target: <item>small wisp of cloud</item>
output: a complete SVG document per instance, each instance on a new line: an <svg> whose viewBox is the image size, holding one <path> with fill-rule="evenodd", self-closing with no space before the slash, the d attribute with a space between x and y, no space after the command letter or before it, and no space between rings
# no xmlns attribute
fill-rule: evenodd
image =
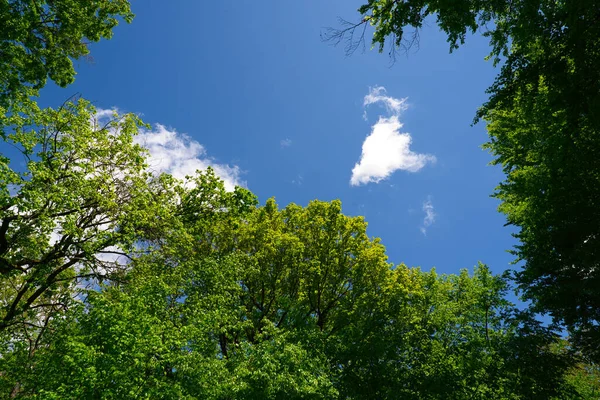
<svg viewBox="0 0 600 400"><path fill-rule="evenodd" d="M379 103L383 104L389 113L393 115L399 115L403 111L405 111L408 107L406 102L408 98L397 99L386 95L386 89L381 86L376 86L378 87L371 88L368 94L364 97L363 106L367 106L373 104Z"/></svg>
<svg viewBox="0 0 600 400"><path fill-rule="evenodd" d="M404 170L410 172L416 172L420 170L426 165L437 161L434 155L417 153L409 149L413 139L409 133L399 132L403 125L399 119L400 114L407 109L407 98L399 99L387 95L384 87L376 87L370 89L369 93L365 96L363 104L366 107L373 104L382 104L390 116L386 117L380 116L362 145L362 152L359 162L353 167L350 185L355 186L372 182L377 183L387 178L394 172L398 170Z"/></svg>
<svg viewBox="0 0 600 400"><path fill-rule="evenodd" d="M292 140L288 138L281 140L280 143L281 148L286 148L291 146L292 144Z"/></svg>
<svg viewBox="0 0 600 400"><path fill-rule="evenodd" d="M300 186L302 186L304 179L302 175L300 174L298 174L296 178L291 181L291 183Z"/></svg>
<svg viewBox="0 0 600 400"><path fill-rule="evenodd" d="M421 224L420 230L423 235L427 235L427 230L435 221L437 215L436 215L433 204L430 196L422 205L422 209L425 214L422 225Z"/></svg>

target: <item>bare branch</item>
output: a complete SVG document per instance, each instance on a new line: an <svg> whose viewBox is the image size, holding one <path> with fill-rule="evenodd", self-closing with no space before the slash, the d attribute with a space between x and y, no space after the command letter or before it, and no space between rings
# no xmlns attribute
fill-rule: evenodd
<svg viewBox="0 0 600 400"><path fill-rule="evenodd" d="M363 53L366 49L366 29L373 17L369 15L365 15L360 21L355 23L339 18L338 21L340 28L334 28L330 27L324 28L320 35L323 42L330 42L334 47L344 42L344 50L347 57L353 54L361 47ZM408 24L415 29L408 35L404 34L401 28L398 33L394 31L389 34L384 43L373 42L373 45L380 44L380 51L383 51L383 45L389 45L389 54L392 66L396 60L396 56L399 51L407 56L414 49L418 50L420 37L419 30L422 25L426 25L424 18L427 12L424 12L416 17L413 22ZM387 10L389 12L399 12L395 8L400 1L396 0L389 3Z"/></svg>
<svg viewBox="0 0 600 400"><path fill-rule="evenodd" d="M331 43L333 46L337 46L341 43L344 43L344 50L346 55L349 56L353 54L356 50L362 47L363 53L366 49L365 37L368 19L367 16L357 23L353 23L338 17L338 22L343 27L339 29L330 27L324 28L324 29L320 36L322 41Z"/></svg>

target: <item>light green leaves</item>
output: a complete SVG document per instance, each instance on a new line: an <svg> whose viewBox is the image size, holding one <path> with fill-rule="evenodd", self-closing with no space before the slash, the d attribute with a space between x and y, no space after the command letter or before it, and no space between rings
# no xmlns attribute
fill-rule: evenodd
<svg viewBox="0 0 600 400"><path fill-rule="evenodd" d="M3 307L0 313L0 331L28 321L37 327L36 317L51 311L66 308L73 295L71 285L83 279L106 279L122 274L126 259L117 261L115 256L127 251L136 239L136 231L123 229L131 224L130 217L151 208L147 201L149 176L145 172L145 151L133 143L133 138L142 122L134 115L125 115L100 124L91 105L82 100L76 103L68 103L57 110L50 109L40 110L34 105L20 113L5 117L5 139L19 148L27 162L25 170L14 170L6 159L0 172L0 180L3 184L0 233L0 278L2 282Z"/></svg>

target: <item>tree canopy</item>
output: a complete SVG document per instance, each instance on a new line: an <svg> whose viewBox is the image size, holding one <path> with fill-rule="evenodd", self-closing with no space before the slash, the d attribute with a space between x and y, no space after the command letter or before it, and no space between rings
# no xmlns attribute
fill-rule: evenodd
<svg viewBox="0 0 600 400"><path fill-rule="evenodd" d="M88 54L87 42L109 38L120 17L129 23L133 16L126 0L30 0L0 0L0 137L17 150L17 158L0 154L0 397L22 399L282 399L597 399L600 393L598 340L600 316L598 207L600 170L598 151L598 6L594 1L412 0L371 0L359 9L362 21L334 34L334 40L370 24L375 27L373 43L381 49L390 39L393 48L407 46L405 28L419 29L430 15L447 34L451 50L464 43L468 33L482 29L491 42L491 57L502 66L487 101L476 115L486 121L491 140L486 145L507 176L495 192L510 223L520 227L515 255L525 266L515 275L496 275L482 262L451 275L389 262L381 239L368 236L365 218L343 214L340 200L278 205L273 197L263 204L246 188L229 189L210 167L180 179L148 169L148 153L136 137L146 126L137 115L97 110L88 100L73 99L56 108L40 108L32 99L50 78L63 87L74 80L72 60ZM517 307L508 298L515 285L534 306ZM542 323L536 318L539 311L552 314L554 323ZM570 330L564 337L561 323Z"/></svg>
<svg viewBox="0 0 600 400"><path fill-rule="evenodd" d="M583 379L569 378L576 365L569 349L560 347L558 334L517 309L504 298L509 285L505 277L494 276L483 263L476 266L471 276L465 269L458 275L440 276L435 273L388 263L382 243L367 236L364 218L342 215L340 202L313 201L305 207L291 204L280 210L273 199L258 207L254 195L242 188L226 193L223 182L210 171L189 178L193 185L180 185L164 176L160 191L171 185L176 200L159 208L144 209L150 216L159 211L168 224L137 229L138 249L128 252L130 260L119 279L109 279L66 300L68 306L53 310L52 318L45 321L45 334L38 340L5 348L0 365L0 387L19 398L86 398L101 394L101 398L354 398L474 399L563 398L594 386ZM37 313L31 319L45 317Z"/></svg>

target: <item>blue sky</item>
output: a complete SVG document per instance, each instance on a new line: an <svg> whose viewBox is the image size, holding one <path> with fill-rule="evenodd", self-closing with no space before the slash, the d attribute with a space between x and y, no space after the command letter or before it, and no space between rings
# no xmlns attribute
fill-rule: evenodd
<svg viewBox="0 0 600 400"><path fill-rule="evenodd" d="M337 16L353 20L362 1L339 0L290 2L225 0L209 4L190 0L169 3L133 0L132 7L137 16L132 24L119 25L112 40L92 45L91 60L77 62L77 82L64 90L50 85L42 92L41 104L55 106L77 92L93 102L97 107L139 113L155 127L144 138L163 168L178 171L213 164L230 183L242 182L264 201L273 195L282 207L291 202L306 205L311 199L341 199L345 214L366 216L371 236L381 237L391 261L428 269L435 266L441 273L454 273L481 260L498 273L509 267L512 257L506 252L514 243L503 216L496 212L498 201L489 197L503 176L499 168L486 166L492 158L479 147L486 141L485 125L469 126L478 107L486 100L485 90L498 72L484 58L488 51L487 40L477 36L469 37L465 46L450 54L445 38L432 21L421 32L419 50L398 57L393 66L387 55L367 50L346 58L343 48L321 43L320 34L324 27L337 25ZM361 159L364 141L376 126L380 131L379 142L373 138L354 182L370 182L351 186L352 171ZM382 131L381 121L396 122L399 130ZM403 167L377 182L382 172L399 166ZM405 99L399 110L388 107L391 101ZM379 96L379 100L365 107L365 96ZM407 148L408 133L412 141Z"/></svg>

